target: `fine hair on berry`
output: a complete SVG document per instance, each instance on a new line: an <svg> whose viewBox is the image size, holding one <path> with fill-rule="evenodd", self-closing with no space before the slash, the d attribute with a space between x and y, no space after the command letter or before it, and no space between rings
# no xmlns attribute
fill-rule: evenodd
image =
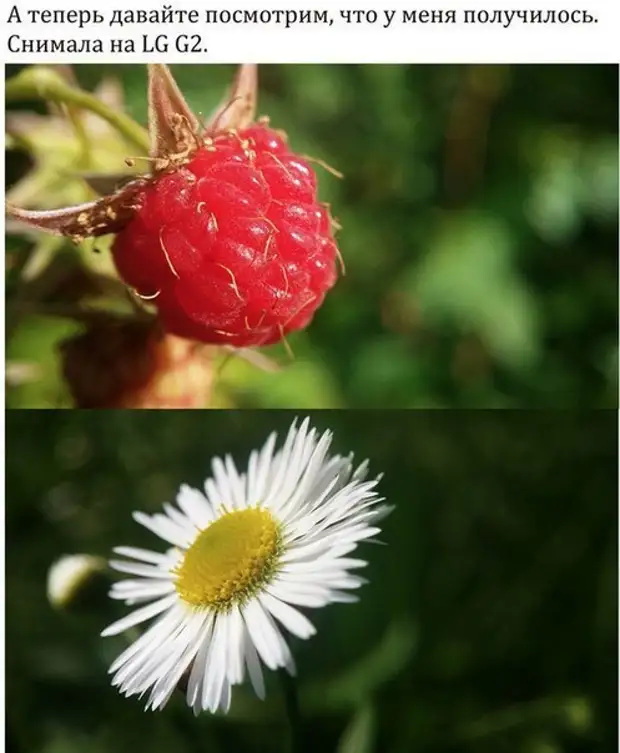
<svg viewBox="0 0 620 753"><path fill-rule="evenodd" d="M146 182L136 201L137 209L131 221L116 235L112 253L120 276L143 300L156 307L164 328L175 335L208 343L243 347L267 345L280 341L288 333L306 327L336 280L337 247L333 235L333 224L327 207L318 201L316 173L307 161L290 150L282 134L262 122L237 131L229 131L204 139L185 161L175 162Z"/></svg>

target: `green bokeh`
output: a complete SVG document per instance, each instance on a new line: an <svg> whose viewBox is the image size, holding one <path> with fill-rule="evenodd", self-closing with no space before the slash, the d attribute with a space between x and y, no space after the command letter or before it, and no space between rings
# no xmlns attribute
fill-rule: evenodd
<svg viewBox="0 0 620 753"><path fill-rule="evenodd" d="M362 545L369 580L357 605L336 604L310 614L319 631L312 640L291 642L298 664L304 739L308 753L592 753L616 751L617 587L617 417L613 411L580 415L516 412L337 412L315 413L315 424L335 431L334 449L370 458L372 472L385 474L379 489L396 508L384 524L381 546ZM83 552L105 555L121 544L158 548L157 539L131 521L132 509L155 511L183 482L201 485L213 453L232 453L240 465L271 430L285 431L292 415L278 412L9 412L7 416L6 591L7 749L14 753L132 753L142 749L154 753L285 752L287 740L280 687L270 674L267 701L261 704L245 687L236 692L229 717L192 716L179 694L162 713L145 713L137 699L124 699L107 684L106 667L123 645L123 637L101 640L98 632L124 610L104 597L71 613L52 610L45 596L47 566L61 554Z"/></svg>
<svg viewBox="0 0 620 753"><path fill-rule="evenodd" d="M262 66L260 112L269 114L274 125L285 129L295 150L320 158L345 173L343 182L319 169L321 195L344 227L338 238L347 269L306 333L289 338L297 360L278 375L265 375L239 362L228 365L220 387L226 401L240 407L403 407L599 407L617 404L618 112L618 66L509 66ZM67 399L49 357L60 334L57 327L28 318L9 343L9 359L41 363L39 382L8 390L10 406L63 405ZM231 66L174 66L175 75L193 107L208 116L231 78ZM145 122L145 72L143 66L80 66L76 70L83 85L92 89L104 74L116 75L124 84L129 114ZM10 154L8 180L19 178L25 162ZM286 363L282 348L274 354Z"/></svg>

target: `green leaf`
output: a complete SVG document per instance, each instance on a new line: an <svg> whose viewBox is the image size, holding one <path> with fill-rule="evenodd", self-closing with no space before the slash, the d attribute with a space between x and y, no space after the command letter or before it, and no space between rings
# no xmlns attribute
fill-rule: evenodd
<svg viewBox="0 0 620 753"><path fill-rule="evenodd" d="M408 663L415 648L416 636L413 624L409 620L393 621L380 643L368 654L326 685L325 680L311 685L305 690L302 708L307 706L317 709L321 708L332 710L347 708L364 702L379 687L399 674Z"/></svg>
<svg viewBox="0 0 620 753"><path fill-rule="evenodd" d="M482 214L471 213L452 217L437 238L430 244L425 258L409 279L409 288L427 319L438 326L455 325L463 332L476 334L495 358L514 369L530 368L538 357L540 348L539 316L536 302L527 284L514 264L515 240L506 224L499 219Z"/></svg>

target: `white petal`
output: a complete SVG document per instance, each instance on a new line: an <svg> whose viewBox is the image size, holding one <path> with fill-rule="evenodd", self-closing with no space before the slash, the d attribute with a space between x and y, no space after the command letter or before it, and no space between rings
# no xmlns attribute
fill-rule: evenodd
<svg viewBox="0 0 620 753"><path fill-rule="evenodd" d="M203 627L202 642L191 669L187 690L187 699L188 705L192 706L196 714L201 708L200 700L201 702L202 685L204 681L207 656L211 639L214 616L213 613L208 613L206 621Z"/></svg>
<svg viewBox="0 0 620 753"><path fill-rule="evenodd" d="M310 621L302 614L297 610L282 601L267 593L263 593L259 598L264 607L269 610L274 617L290 632L300 638L305 639L316 633L316 630Z"/></svg>
<svg viewBox="0 0 620 753"><path fill-rule="evenodd" d="M225 466L221 458L217 457L212 460L212 470L215 484L218 491L218 496L226 509L231 509L233 493Z"/></svg>
<svg viewBox="0 0 620 753"><path fill-rule="evenodd" d="M205 481L204 487L206 496L214 511L215 518L219 517L220 513L220 508L224 506L228 502L228 498L222 493L213 479L210 478Z"/></svg>
<svg viewBox="0 0 620 753"><path fill-rule="evenodd" d="M273 670L285 665L285 660L282 648L283 640L276 626L256 599L251 599L242 610L243 617L253 642L261 659L266 666Z"/></svg>
<svg viewBox="0 0 620 753"><path fill-rule="evenodd" d="M192 520L189 518L181 511L169 503L164 503L163 506L164 511L170 520L182 529L192 533L192 535L195 535L196 527Z"/></svg>
<svg viewBox="0 0 620 753"><path fill-rule="evenodd" d="M284 447L273 463L272 476L269 482L269 487L265 502L268 507L276 512L285 504L298 483L304 464L310 456L314 449L316 443L314 430L308 435L309 422L306 418L297 432L290 431Z"/></svg>
<svg viewBox="0 0 620 753"><path fill-rule="evenodd" d="M307 608L317 608L325 606L330 601L328 593L324 590L303 591L299 589L291 589L284 584L278 583L270 587L269 593L280 600L289 604L295 604Z"/></svg>
<svg viewBox="0 0 620 753"><path fill-rule="evenodd" d="M259 658L255 647L251 637L246 623L244 621L244 654L250 680L255 693L261 700L265 698L265 689L263 676Z"/></svg>
<svg viewBox="0 0 620 753"><path fill-rule="evenodd" d="M185 637L187 630L187 624L183 621L167 639L166 644L151 648L148 652L144 651L137 655L121 669L117 672L113 680L113 685L121 685L121 691L128 695L143 694L161 677L166 675L172 665L181 654L186 646Z"/></svg>
<svg viewBox="0 0 620 753"><path fill-rule="evenodd" d="M226 620L225 616L216 616L206 661L202 691L202 708L214 712L219 708L223 687L226 677L226 669L225 662L226 656L224 640L225 640Z"/></svg>
<svg viewBox="0 0 620 753"><path fill-rule="evenodd" d="M215 513L210 503L201 492L185 484L180 487L176 501L187 517L200 529L204 528L215 519Z"/></svg>
<svg viewBox="0 0 620 753"><path fill-rule="evenodd" d="M223 685L222 692L220 699L220 710L224 713L228 713L230 708L232 692L232 687L230 682L226 680Z"/></svg>
<svg viewBox="0 0 620 753"><path fill-rule="evenodd" d="M321 494L306 505L305 508L299 507L295 510L290 511L286 516L287 532L290 537L294 538L298 538L307 533L307 531L312 529L315 519L322 519L324 506L333 495L338 486L339 481L338 477L334 477L329 482L322 490Z"/></svg>
<svg viewBox="0 0 620 753"><path fill-rule="evenodd" d="M292 573L279 573L279 579L281 583L289 585L293 588L297 586L301 587L306 586L318 585L329 588L357 588L367 582L364 578L349 574L345 571L339 570L312 575L308 574L303 575Z"/></svg>
<svg viewBox="0 0 620 753"><path fill-rule="evenodd" d="M289 430L282 449L275 454L270 466L264 501L269 507L277 496L281 485L283 481L290 463L290 457L297 438L298 432L295 420Z"/></svg>
<svg viewBox="0 0 620 753"><path fill-rule="evenodd" d="M373 510L374 514L373 521L376 522L382 520L390 514L395 509L394 505L385 504L381 504Z"/></svg>
<svg viewBox="0 0 620 753"><path fill-rule="evenodd" d="M227 455L225 458L225 470L228 477L229 487L231 490L231 502L234 509L243 509L247 506L245 486L245 477L239 475L237 469L231 456Z"/></svg>
<svg viewBox="0 0 620 753"><path fill-rule="evenodd" d="M280 558L280 563L307 561L311 562L316 560L322 553L328 549L321 537L318 540L307 543L297 544L283 553Z"/></svg>
<svg viewBox="0 0 620 753"><path fill-rule="evenodd" d="M111 560L109 564L111 568L120 572L135 575L141 576L145 578L166 579L170 579L170 574L168 570L158 566L136 563L127 562L119 560Z"/></svg>
<svg viewBox="0 0 620 753"><path fill-rule="evenodd" d="M173 592L175 589L174 583L170 581L153 581L145 580L141 581L127 580L114 584L109 594L111 598L119 600L153 599L160 596Z"/></svg>
<svg viewBox="0 0 620 753"><path fill-rule="evenodd" d="M342 592L338 591L330 591L330 601L344 603L356 603L359 601L359 597L355 595Z"/></svg>
<svg viewBox="0 0 620 753"><path fill-rule="evenodd" d="M321 572L337 567L343 570L348 569L354 569L366 567L368 563L365 560L333 556L333 552L330 551L328 556L317 558L313 561L304 559L297 560L292 558L288 560L288 563L284 569L288 572L310 573Z"/></svg>
<svg viewBox="0 0 620 753"><path fill-rule="evenodd" d="M147 550L131 547L117 547L112 550L116 554L148 563L157 564L166 564L169 558L168 555L154 552Z"/></svg>
<svg viewBox="0 0 620 753"><path fill-rule="evenodd" d="M158 515L150 516L141 512L135 512L133 515L134 520L164 540L174 545L183 549L187 548L193 539L193 533L187 531L175 524L167 517L163 515Z"/></svg>
<svg viewBox="0 0 620 753"><path fill-rule="evenodd" d="M243 622L239 608L235 604L228 615L227 644L227 654L226 659L229 684L240 684L243 680L244 673L243 650L243 643L244 629Z"/></svg>
<svg viewBox="0 0 620 753"><path fill-rule="evenodd" d="M118 634L133 626L141 623L159 614L174 604L178 598L176 592L133 612L108 626L101 634L104 637Z"/></svg>
<svg viewBox="0 0 620 753"><path fill-rule="evenodd" d="M309 493L310 500L316 500L322 497L327 488L331 486L334 481L336 482L335 490L337 491L348 483L351 473L351 459L342 457L338 455L327 459L313 480ZM313 503L309 508L317 506Z"/></svg>
<svg viewBox="0 0 620 753"><path fill-rule="evenodd" d="M325 432L316 445L306 447L306 454L311 453L309 457L304 457L303 462L306 468L295 474L292 470L290 475L291 487L286 489L282 496L283 504L273 508L285 523L299 511L308 508L310 490L316 476L324 462L332 440L331 432Z"/></svg>
<svg viewBox="0 0 620 753"><path fill-rule="evenodd" d="M298 485L303 472L311 457L315 450L316 444L316 432L313 428L309 433L308 428L309 422L305 420L299 430L287 461L282 460L281 465L283 472L281 486L274 480L274 488L281 501L288 503L290 496Z"/></svg>
<svg viewBox="0 0 620 753"><path fill-rule="evenodd" d="M248 502L253 505L261 502L266 495L267 483L271 466L277 436L275 432L270 435L259 453L252 453L250 460L248 471Z"/></svg>
<svg viewBox="0 0 620 753"><path fill-rule="evenodd" d="M109 668L109 673L113 673L139 653L144 650L150 650L152 647L164 642L169 635L173 633L183 619L183 611L179 608L175 606L163 615L123 652L117 658Z"/></svg>
<svg viewBox="0 0 620 753"><path fill-rule="evenodd" d="M207 617L206 613L197 613L194 618L190 629L185 637L186 646L181 655L174 662L169 671L162 675L152 688L150 699L151 708L155 709L164 705L174 691L183 675L195 657L202 643L202 633Z"/></svg>

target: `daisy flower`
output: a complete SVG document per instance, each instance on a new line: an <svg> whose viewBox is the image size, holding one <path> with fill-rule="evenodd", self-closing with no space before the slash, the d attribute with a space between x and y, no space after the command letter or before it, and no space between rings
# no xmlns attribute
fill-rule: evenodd
<svg viewBox="0 0 620 753"><path fill-rule="evenodd" d="M173 547L163 553L123 546L113 551L126 559L111 561L111 568L134 577L114 583L110 596L139 607L104 630L102 636L113 636L156 617L156 621L115 660L111 667L112 683L126 696L149 694L146 708L161 709L182 680L186 687L187 702L197 715L201 710L228 711L233 686L243 683L246 673L258 697L265 697L262 664L272 670L284 668L294 675L294 660L281 628L305 640L316 630L299 608L319 608L333 602L355 602L358 598L351 592L366 581L351 572L366 565L366 561L349 557L360 541L373 538L380 530L375 523L391 510L375 492L379 478L367 480L367 461L355 468L350 457L330 456L331 432L320 434L305 420L299 427L293 422L282 448L276 452L276 434L272 434L261 449L251 453L246 471L240 474L230 456L212 460L212 476L205 481L203 493L185 485L180 488L175 506L165 503L161 514L134 513L134 519Z"/></svg>

